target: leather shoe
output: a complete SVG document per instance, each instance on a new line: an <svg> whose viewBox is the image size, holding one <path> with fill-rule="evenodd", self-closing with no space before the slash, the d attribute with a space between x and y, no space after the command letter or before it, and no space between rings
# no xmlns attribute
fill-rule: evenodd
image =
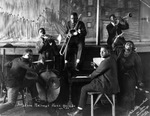
<svg viewBox="0 0 150 116"><path fill-rule="evenodd" d="M79 72L79 69L77 68L75 68L75 71Z"/></svg>
<svg viewBox="0 0 150 116"><path fill-rule="evenodd" d="M73 112L67 113L68 116L75 116L80 113L81 113L82 110L76 109L78 110L76 110Z"/></svg>

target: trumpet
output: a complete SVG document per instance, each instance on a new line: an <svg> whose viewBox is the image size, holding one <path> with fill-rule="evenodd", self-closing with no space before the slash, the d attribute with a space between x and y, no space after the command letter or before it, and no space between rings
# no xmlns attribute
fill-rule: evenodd
<svg viewBox="0 0 150 116"><path fill-rule="evenodd" d="M125 16L124 15L123 19L128 19L126 18L132 17L132 13L130 12Z"/></svg>
<svg viewBox="0 0 150 116"><path fill-rule="evenodd" d="M60 55L64 55L67 50L68 45L73 34L72 33L77 31L77 27L79 22L79 18L81 17L81 13L78 18L78 20L74 28L75 29L69 30L69 33L67 34L66 41L65 40L59 52Z"/></svg>
<svg viewBox="0 0 150 116"><path fill-rule="evenodd" d="M124 22L128 20L128 18L132 17L132 13L130 11L126 16L122 17L121 18L120 16L118 20Z"/></svg>

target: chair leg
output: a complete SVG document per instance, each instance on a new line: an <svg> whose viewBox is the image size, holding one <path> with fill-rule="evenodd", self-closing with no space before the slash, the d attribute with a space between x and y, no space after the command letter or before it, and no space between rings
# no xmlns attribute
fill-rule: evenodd
<svg viewBox="0 0 150 116"><path fill-rule="evenodd" d="M112 103L113 101L112 106L112 116L115 116L115 95L113 93L112 98Z"/></svg>
<svg viewBox="0 0 150 116"><path fill-rule="evenodd" d="M93 107L94 103L93 98L93 93L91 96L91 116L94 116L94 105Z"/></svg>
<svg viewBox="0 0 150 116"><path fill-rule="evenodd" d="M95 107L96 104L102 96L102 94L99 94L94 104Z"/></svg>

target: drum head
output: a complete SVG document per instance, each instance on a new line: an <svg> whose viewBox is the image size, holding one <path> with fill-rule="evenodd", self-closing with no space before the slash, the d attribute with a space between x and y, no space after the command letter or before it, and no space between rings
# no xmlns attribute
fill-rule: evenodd
<svg viewBox="0 0 150 116"><path fill-rule="evenodd" d="M42 94L39 95L39 97L44 95L47 95L47 98L48 102L52 102L57 99L58 96L60 92L60 78L58 77L58 73L57 75L54 71L50 70L52 71L45 71L40 74L40 76L44 81L46 85L47 86L43 87L41 86L43 90L41 90L48 93L43 94L41 91ZM40 98L42 99L44 97Z"/></svg>

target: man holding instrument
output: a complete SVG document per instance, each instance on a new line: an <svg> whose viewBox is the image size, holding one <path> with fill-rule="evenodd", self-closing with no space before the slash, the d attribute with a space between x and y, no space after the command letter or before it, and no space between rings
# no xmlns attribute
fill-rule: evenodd
<svg viewBox="0 0 150 116"><path fill-rule="evenodd" d="M66 38L67 40L65 41L69 41L66 52L65 53L65 64L69 62L72 62L74 59L75 57L75 66L74 68L76 69L78 64L80 63L82 51L85 44L85 37L87 33L85 26L83 22L79 20L78 16L76 12L72 12L70 18L70 22L69 20L66 26L66 30L67 38Z"/></svg>
<svg viewBox="0 0 150 116"><path fill-rule="evenodd" d="M7 90L7 94L8 100L6 103L2 104L0 104L0 114L14 107L16 103L18 95L19 90L23 88L23 87L27 85L29 88L29 83L31 82L30 86L31 94L32 98L35 100L38 94L37 92L35 93L36 88L35 83L30 80L27 81L27 78L25 81L25 76L27 71L38 72L41 68L43 65L44 63L41 59L40 61L37 65L33 65L32 63L32 59L33 53L31 49L26 49L22 57L15 58L15 59L9 62L5 63L4 67L5 66L8 67L9 71L7 74L6 82L5 82ZM32 93L33 91L33 95ZM24 83L25 82L27 83Z"/></svg>
<svg viewBox="0 0 150 116"><path fill-rule="evenodd" d="M46 34L46 32L44 28L39 28L38 33L39 33L39 37L38 37L39 39L37 43L36 44L36 48L39 54L39 60L41 59L46 60L50 60L54 62L55 56L59 55L58 50L56 43L57 39L50 35ZM53 65L53 63L49 63L53 66L49 66L48 64L49 68L53 68L54 63Z"/></svg>
<svg viewBox="0 0 150 116"><path fill-rule="evenodd" d="M129 25L127 21L123 18L120 17L118 20L114 14L111 14L109 18L110 20L110 22L106 27L108 34L107 44L112 47L113 44L115 39L117 39L115 38L119 36L118 35L122 36L122 30L124 30L129 29ZM125 38L120 38L124 41L123 39Z"/></svg>

